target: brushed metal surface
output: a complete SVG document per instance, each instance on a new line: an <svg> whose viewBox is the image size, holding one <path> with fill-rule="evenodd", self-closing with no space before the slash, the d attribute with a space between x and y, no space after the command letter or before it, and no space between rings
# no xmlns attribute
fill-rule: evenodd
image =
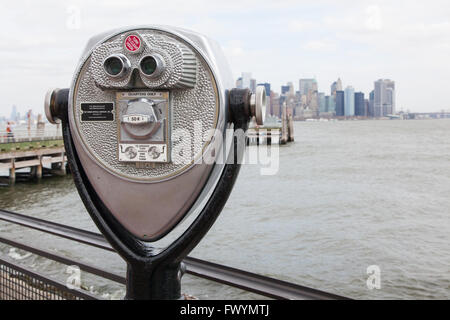
<svg viewBox="0 0 450 320"><path fill-rule="evenodd" d="M177 129L186 130L192 137L194 133L193 121L201 121L203 135L210 129L217 129L223 133L228 126L226 93L233 85L231 72L218 45L202 36L188 31L152 26L118 30L106 33L92 39L86 47L72 84L69 100L69 119L75 146L81 162L92 185L104 203L116 218L132 233L139 238L146 241L155 241L169 232L185 217L190 213L197 212L215 186L223 168L223 164L190 164L163 163L143 168L118 162L117 147L118 127L116 122L80 122L80 103L88 101L114 102L116 90L107 90L99 85L104 73L102 66L96 67L102 59L100 55L95 58L94 54L99 47L116 47L124 36L130 32L138 33L146 42L152 39L167 39L168 43L178 43L177 47L195 55L196 67L195 85L190 89L179 85L182 77L164 83L169 84L172 117L170 123L170 133ZM197 152L196 157L211 153L212 147L218 151L225 146L204 142L201 146L193 145L193 139L187 147ZM129 57L132 68L139 60L139 53L133 62L133 56ZM171 158L175 159L181 155L172 153ZM145 47L140 54L146 54ZM183 68L178 71L183 75ZM128 82L121 84L125 87ZM161 88L168 87L161 84Z"/></svg>

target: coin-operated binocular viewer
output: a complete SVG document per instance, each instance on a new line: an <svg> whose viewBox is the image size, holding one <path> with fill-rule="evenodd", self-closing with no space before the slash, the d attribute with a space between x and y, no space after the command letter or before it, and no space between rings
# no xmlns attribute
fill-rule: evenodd
<svg viewBox="0 0 450 320"><path fill-rule="evenodd" d="M183 259L198 243L210 228L223 208L236 180L245 146L244 134L253 115L258 124L262 124L265 111L265 90L259 86L254 94L248 89L234 89L230 70L218 45L202 35L181 29L150 26L113 31L92 38L84 51L70 89L54 89L47 93L45 107L48 120L53 123L61 121L66 152L76 186L87 210L101 232L127 263L127 299L179 299ZM161 241L165 239L171 239L162 248Z"/></svg>

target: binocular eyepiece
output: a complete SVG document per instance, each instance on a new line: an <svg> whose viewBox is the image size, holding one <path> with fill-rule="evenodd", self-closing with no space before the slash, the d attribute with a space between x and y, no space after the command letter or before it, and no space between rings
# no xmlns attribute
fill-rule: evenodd
<svg viewBox="0 0 450 320"><path fill-rule="evenodd" d="M127 76L128 73L131 72L131 62L125 55L121 54L112 54L105 59L103 63L104 72L111 78L118 78ZM148 55L141 58L138 64L139 71L141 76L151 78L157 78L165 69L165 64L163 58L156 54Z"/></svg>
<svg viewBox="0 0 450 320"><path fill-rule="evenodd" d="M129 72L131 68L131 64L127 57L125 55L121 54L113 54L106 58L103 64L104 69L107 75L114 78L122 77L127 73Z"/></svg>

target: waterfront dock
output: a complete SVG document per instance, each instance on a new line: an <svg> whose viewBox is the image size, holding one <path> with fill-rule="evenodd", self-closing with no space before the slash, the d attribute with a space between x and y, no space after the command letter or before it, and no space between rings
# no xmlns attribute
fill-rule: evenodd
<svg viewBox="0 0 450 320"><path fill-rule="evenodd" d="M286 108L283 108L281 123L279 123L279 120L275 118L266 119L264 126L257 126L253 125L248 129L247 134L247 145L264 145L279 144L283 145L289 142L294 142L294 128L293 117L286 112Z"/></svg>
<svg viewBox="0 0 450 320"><path fill-rule="evenodd" d="M66 174L66 166L67 160L65 153L61 130L55 126L46 128L42 126L35 129L25 129L14 131L9 135L5 132L0 132L0 172L9 172L6 178L10 184L15 184L17 173L16 171L20 169L29 168L29 175L31 178L42 179L44 168L48 168L53 174L61 175Z"/></svg>

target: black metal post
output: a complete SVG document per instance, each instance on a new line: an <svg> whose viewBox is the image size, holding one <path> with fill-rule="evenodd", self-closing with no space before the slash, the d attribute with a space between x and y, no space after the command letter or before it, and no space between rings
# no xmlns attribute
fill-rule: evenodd
<svg viewBox="0 0 450 320"><path fill-rule="evenodd" d="M130 300L176 300L181 298L181 280L183 273L182 274L180 263L174 263L176 264L155 266L151 263L145 263L141 264L137 263L128 263L127 268L127 274L126 295L125 299Z"/></svg>

